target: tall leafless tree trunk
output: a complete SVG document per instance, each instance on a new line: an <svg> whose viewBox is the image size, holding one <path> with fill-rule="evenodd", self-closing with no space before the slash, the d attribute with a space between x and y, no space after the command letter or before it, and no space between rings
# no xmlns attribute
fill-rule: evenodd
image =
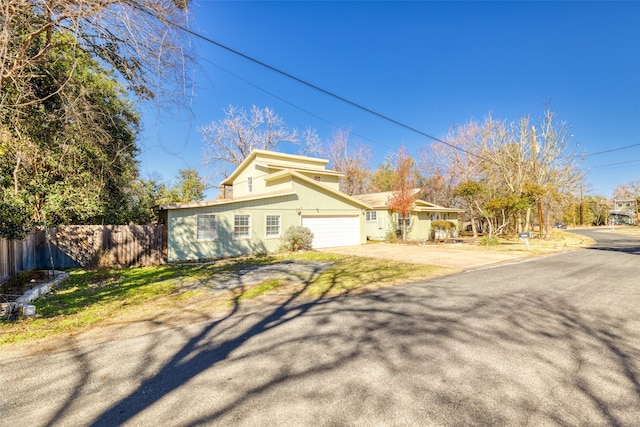
<svg viewBox="0 0 640 427"><path fill-rule="evenodd" d="M368 167L371 156L369 148L361 144L349 143L350 131L345 129L337 129L332 132L331 139L324 150L329 161L329 165L336 170L344 174L340 181L340 190L349 195L366 194L369 190L369 179L371 174Z"/></svg>

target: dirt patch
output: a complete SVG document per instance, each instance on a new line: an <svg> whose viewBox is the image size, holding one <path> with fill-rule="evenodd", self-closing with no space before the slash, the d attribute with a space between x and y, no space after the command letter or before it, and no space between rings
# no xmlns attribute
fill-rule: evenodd
<svg viewBox="0 0 640 427"><path fill-rule="evenodd" d="M23 272L19 273L16 278L10 280L6 283L0 284L0 296L4 299L10 301L14 301L14 300L28 291L40 285L48 282L52 280L50 272L42 270L34 270L36 271Z"/></svg>

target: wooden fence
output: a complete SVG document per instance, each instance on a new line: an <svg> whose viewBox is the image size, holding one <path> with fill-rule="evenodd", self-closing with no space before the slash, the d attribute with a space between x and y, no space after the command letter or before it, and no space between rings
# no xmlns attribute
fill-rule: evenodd
<svg viewBox="0 0 640 427"><path fill-rule="evenodd" d="M27 271L37 268L38 264L38 249L41 245L40 238L44 239L44 233L32 233L24 239L17 241L0 238L0 283L14 276L21 271Z"/></svg>
<svg viewBox="0 0 640 427"><path fill-rule="evenodd" d="M0 280L5 280L21 271L51 268L62 269L66 268L103 266L110 267L145 266L163 264L166 258L165 238L165 227L161 225L146 225L142 226L65 226L49 229L46 236L44 231L35 231L19 242L0 239Z"/></svg>

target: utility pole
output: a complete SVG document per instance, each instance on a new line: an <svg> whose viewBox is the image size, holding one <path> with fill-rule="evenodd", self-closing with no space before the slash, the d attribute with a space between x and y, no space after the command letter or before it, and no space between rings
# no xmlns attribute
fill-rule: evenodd
<svg viewBox="0 0 640 427"><path fill-rule="evenodd" d="M637 195L636 194L635 201L636 220L636 224L640 229L640 213L639 209L638 200L639 196Z"/></svg>
<svg viewBox="0 0 640 427"><path fill-rule="evenodd" d="M583 185L581 181L580 188L580 225L583 226L584 226L584 208L583 189Z"/></svg>
<svg viewBox="0 0 640 427"><path fill-rule="evenodd" d="M536 131L535 126L532 126L532 145L533 151L534 171L536 179L538 178L538 162L537 157L538 153L537 152ZM543 221L542 198L541 194L538 198L539 227L539 237L543 238Z"/></svg>

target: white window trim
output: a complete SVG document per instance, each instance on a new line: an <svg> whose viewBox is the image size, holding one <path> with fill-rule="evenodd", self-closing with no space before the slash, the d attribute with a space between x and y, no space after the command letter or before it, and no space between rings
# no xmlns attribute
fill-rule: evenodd
<svg viewBox="0 0 640 427"><path fill-rule="evenodd" d="M247 191L249 194L253 193L253 180L251 176L250 175L247 179Z"/></svg>
<svg viewBox="0 0 640 427"><path fill-rule="evenodd" d="M398 213L397 214L397 219L396 223L398 227L402 227L402 222L400 221L405 221L405 223L408 227L409 226L411 225L412 215L411 213L405 214L407 215L403 217L402 214Z"/></svg>
<svg viewBox="0 0 640 427"><path fill-rule="evenodd" d="M377 222L377 211L373 210L368 210L370 211L366 211L366 221L369 222ZM370 218L373 216L375 218Z"/></svg>
<svg viewBox="0 0 640 427"><path fill-rule="evenodd" d="M233 222L232 239L235 240L250 240L252 235L252 215L250 214L234 214L233 217ZM236 233L236 217L238 217L239 216L244 216L248 217L248 235L237 236Z"/></svg>
<svg viewBox="0 0 640 427"><path fill-rule="evenodd" d="M266 214L265 217L265 238L280 238L282 234L282 216L278 214ZM278 217L278 234L276 235L269 235L268 232L268 217Z"/></svg>
<svg viewBox="0 0 640 427"><path fill-rule="evenodd" d="M197 214L196 216L195 227L195 239L197 242L201 242L214 241L218 240L219 235L218 224L218 214L210 213L206 214ZM215 234L213 238L198 238L198 218L202 216L209 216L213 217Z"/></svg>

